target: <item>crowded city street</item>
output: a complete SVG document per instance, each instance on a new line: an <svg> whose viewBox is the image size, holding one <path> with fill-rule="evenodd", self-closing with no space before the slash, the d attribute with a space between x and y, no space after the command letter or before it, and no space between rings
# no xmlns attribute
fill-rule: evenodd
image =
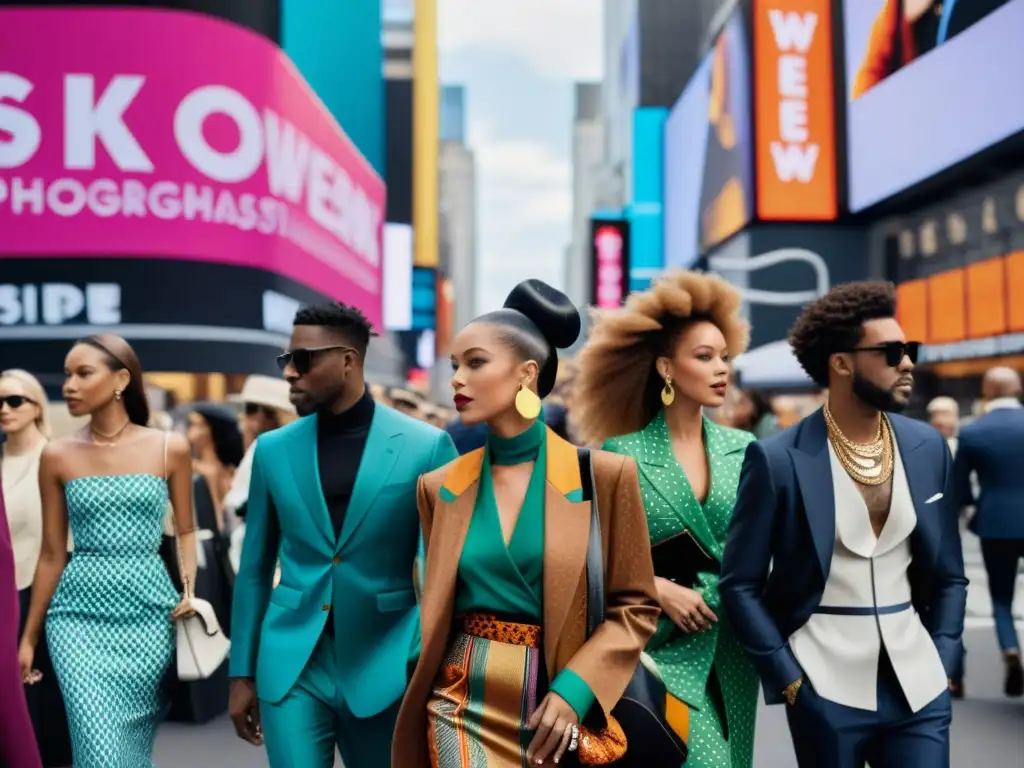
<svg viewBox="0 0 1024 768"><path fill-rule="evenodd" d="M1024 0L0 0L0 768L1024 768L1024 98Z"/></svg>

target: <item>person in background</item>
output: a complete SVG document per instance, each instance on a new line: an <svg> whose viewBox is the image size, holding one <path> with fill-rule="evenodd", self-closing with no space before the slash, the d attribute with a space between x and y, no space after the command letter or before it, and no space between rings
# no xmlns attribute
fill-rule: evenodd
<svg viewBox="0 0 1024 768"><path fill-rule="evenodd" d="M948 685L961 656L967 586L955 504L951 497L952 461L942 436L924 423L895 414L910 403L919 342L908 341L896 317L896 287L879 281L841 284L805 308L788 335L796 358L816 385L829 387L828 403L792 428L747 446L719 584L723 606L760 675L767 705L784 704L799 768L925 768L949 768L952 707Z"/></svg>
<svg viewBox="0 0 1024 768"><path fill-rule="evenodd" d="M855 100L901 68L933 50L1007 3L1009 0L885 0L871 28L865 51L852 84L851 97Z"/></svg>
<svg viewBox="0 0 1024 768"><path fill-rule="evenodd" d="M932 399L928 404L926 410L929 423L940 432L946 440L952 454L955 458L958 445L958 434L960 418L958 402L954 399L946 396L942 396Z"/></svg>
<svg viewBox="0 0 1024 768"><path fill-rule="evenodd" d="M444 428L451 438L459 454L464 455L480 448L486 446L487 434L487 427L485 423L469 425L464 424L460 416L456 415Z"/></svg>
<svg viewBox="0 0 1024 768"><path fill-rule="evenodd" d="M718 579L744 451L753 435L710 420L703 410L722 406L727 399L732 360L747 348L749 327L739 314L741 299L737 290L716 276L674 270L658 280L647 292L632 294L624 309L600 316L580 357L580 370L574 401L578 429L588 444L604 441L604 449L635 458L654 560L658 603L662 610L657 632L646 647L667 685L667 722L689 746L689 764L717 768L749 768L753 764L758 684L757 675L732 626L721 613Z"/></svg>
<svg viewBox="0 0 1024 768"><path fill-rule="evenodd" d="M244 455L243 439L235 410L217 403L195 403L188 412L186 436L192 449L195 478L194 489L197 498L210 499L201 509L197 508L199 529L220 532L225 528L224 501L231 486L234 474Z"/></svg>
<svg viewBox="0 0 1024 768"><path fill-rule="evenodd" d="M444 429L445 423L443 411L432 403L423 402L420 411L420 418L427 423L440 429Z"/></svg>
<svg viewBox="0 0 1024 768"><path fill-rule="evenodd" d="M580 315L567 297L542 282L530 279L514 288L502 309L479 317L461 330L450 347L455 405L467 424L488 423L487 445L419 478L417 493L426 559L422 596L422 653L403 701L394 736L392 768L520 768L528 764L550 766L580 749L580 760L605 737L583 730L592 723L616 728L610 713L635 671L658 614L635 461L595 450L590 455L594 502L585 501L581 463L576 448L555 435L539 419L542 398L551 391L558 365L556 349L572 345L580 333ZM588 638L586 557L593 503L596 507L606 557L604 622Z"/></svg>
<svg viewBox="0 0 1024 768"><path fill-rule="evenodd" d="M1024 557L1024 472L1020 461L1024 451L1024 410L1020 401L1022 390L1020 375L1013 368L997 367L986 372L982 382L982 394L986 405L985 414L961 429L954 467L954 489L957 501L963 506L975 505L976 511L969 523L969 529L979 537L993 608L997 638L1004 656L1005 669L1004 692L1008 697L1024 696L1024 676L1019 639L1014 623L1013 604L1019 566ZM976 472L978 493L972 488L970 475Z"/></svg>
<svg viewBox="0 0 1024 768"><path fill-rule="evenodd" d="M300 420L259 437L254 454L243 550L235 588L230 661L230 713L239 737L254 745L265 744L271 768L332 768L338 749L346 768L381 768L389 763L395 719L411 665L418 654L419 618L412 578L420 538L414 487L418 476L450 461L457 454L447 434L374 401L365 383L364 364L373 328L358 309L334 302L301 309L296 315L288 350L278 358ZM280 583L273 587L276 562L280 562Z"/></svg>
<svg viewBox="0 0 1024 768"><path fill-rule="evenodd" d="M747 390L741 389L738 393L737 401L732 406L730 426L752 433L758 440L779 432L778 420L775 415L770 401L763 393L757 390Z"/></svg>
<svg viewBox="0 0 1024 768"><path fill-rule="evenodd" d="M46 393L37 379L26 371L15 369L0 373L0 429L7 438L0 450L0 474L15 558L15 569L21 618L17 636L22 634L31 599L33 582L42 542L43 526L42 504L39 482L39 470L42 453L50 436ZM45 767L71 765L71 744L63 701L50 658L44 631L38 642L35 664L40 676L24 689L39 751Z"/></svg>
<svg viewBox="0 0 1024 768"><path fill-rule="evenodd" d="M200 551L213 556L215 560L205 557L204 576L208 577L210 590L209 594L201 594L199 581L196 594L212 603L226 632L230 630L230 593L235 577L228 558L229 539L225 531L224 501L231 486L236 469L243 459L243 439L234 408L216 403L195 403L189 415L186 436L193 450L194 460L193 494L196 523L200 539Z"/></svg>
<svg viewBox="0 0 1024 768"><path fill-rule="evenodd" d="M930 401L926 408L929 423L945 438L951 454L955 458L958 447L959 415L959 405L955 399L945 396L939 396ZM966 650L964 650L959 664L951 677L951 693L954 699L964 699L964 673L966 662Z"/></svg>
<svg viewBox="0 0 1024 768"><path fill-rule="evenodd" d="M389 391L389 397L393 405L393 408L399 412L416 419L422 420L421 405L423 401L421 397L415 393L405 389L395 388Z"/></svg>
<svg viewBox="0 0 1024 768"><path fill-rule="evenodd" d="M36 739L26 738L33 726L25 700L23 675L18 660L17 642L20 616L15 561L2 488L0 488L0 764L9 768L43 768Z"/></svg>
<svg viewBox="0 0 1024 768"><path fill-rule="evenodd" d="M380 384L371 384L369 390L372 398L375 402L389 407L393 407L393 404L388 396L388 388Z"/></svg>
<svg viewBox="0 0 1024 768"><path fill-rule="evenodd" d="M240 394L229 396L229 401L241 404L243 410L242 423L242 433L246 448L245 453L233 477L230 489L224 499L225 522L230 536L229 558L234 572L238 571L245 531L244 520L251 479L252 462L257 438L261 435L295 421L296 412L288 397L288 383L282 378L276 378L257 374L247 377Z"/></svg>

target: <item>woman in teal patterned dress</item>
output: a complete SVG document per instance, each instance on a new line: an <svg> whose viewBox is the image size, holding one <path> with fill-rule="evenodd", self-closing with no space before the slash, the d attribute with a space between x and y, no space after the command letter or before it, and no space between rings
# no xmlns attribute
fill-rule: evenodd
<svg viewBox="0 0 1024 768"><path fill-rule="evenodd" d="M190 490L192 470L187 442L147 427L149 415L140 364L132 348L120 337L105 334L78 342L67 355L63 393L72 416L91 416L89 425L75 435L51 442L43 453L40 475L44 522L44 539L29 613L18 653L23 676L31 674L35 646L45 619L53 665L66 704L75 768L141 768L151 765L155 733L167 707L163 683L171 665L175 640L173 620L189 614L188 597L196 566ZM180 602L158 552L167 500L172 503L187 582ZM69 523L75 546L69 563L66 550Z"/></svg>
<svg viewBox="0 0 1024 768"><path fill-rule="evenodd" d="M652 547L682 534L683 551L694 554L695 582L684 585L656 572L659 603L663 611L657 631L647 647L668 688L667 714L670 725L688 742L688 767L751 768L759 682L755 671L720 609L718 574L746 447L753 438L749 433L718 425L703 415L703 408L721 407L727 391L732 357L747 348L748 328L738 315L741 300L736 290L715 276L677 271L662 278L648 292L632 295L625 309L600 317L581 356L572 415L583 439L636 459Z"/></svg>

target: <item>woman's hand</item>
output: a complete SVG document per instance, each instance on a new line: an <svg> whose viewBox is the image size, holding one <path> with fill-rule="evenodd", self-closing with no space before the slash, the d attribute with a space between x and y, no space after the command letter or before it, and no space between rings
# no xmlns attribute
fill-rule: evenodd
<svg viewBox="0 0 1024 768"><path fill-rule="evenodd" d="M20 644L18 650L18 659L22 682L29 685L39 682L42 678L42 673L33 668L35 649L34 645L23 639Z"/></svg>
<svg viewBox="0 0 1024 768"><path fill-rule="evenodd" d="M527 750L527 760L534 765L557 764L569 748L575 727L578 733L578 716L571 706L563 699L555 693L548 693L532 716L527 727L536 732Z"/></svg>
<svg viewBox="0 0 1024 768"><path fill-rule="evenodd" d="M684 632L689 633L703 632L711 626L711 622L718 622L716 614L708 607L703 598L697 591L677 584L659 576L656 580L657 597L659 605L672 622Z"/></svg>
<svg viewBox="0 0 1024 768"><path fill-rule="evenodd" d="M179 603L172 612L171 616L172 620L178 620L189 617L195 614L195 612L191 605L190 598L186 595L181 598Z"/></svg>

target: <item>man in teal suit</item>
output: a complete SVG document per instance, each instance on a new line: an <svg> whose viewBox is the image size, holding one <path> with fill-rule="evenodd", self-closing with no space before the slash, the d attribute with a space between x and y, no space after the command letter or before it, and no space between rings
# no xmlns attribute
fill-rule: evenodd
<svg viewBox="0 0 1024 768"><path fill-rule="evenodd" d="M302 309L296 315L289 350L278 358L301 420L259 437L254 456L243 550L234 593L230 712L239 736L255 745L265 743L271 768L332 768L337 747L347 768L388 768L394 720L407 682L408 669L418 653L419 633L413 574L419 539L416 488L417 478L458 456L446 433L374 402L365 387L363 365L372 328L358 310L335 303ZM280 560L281 581L274 587L275 563Z"/></svg>

